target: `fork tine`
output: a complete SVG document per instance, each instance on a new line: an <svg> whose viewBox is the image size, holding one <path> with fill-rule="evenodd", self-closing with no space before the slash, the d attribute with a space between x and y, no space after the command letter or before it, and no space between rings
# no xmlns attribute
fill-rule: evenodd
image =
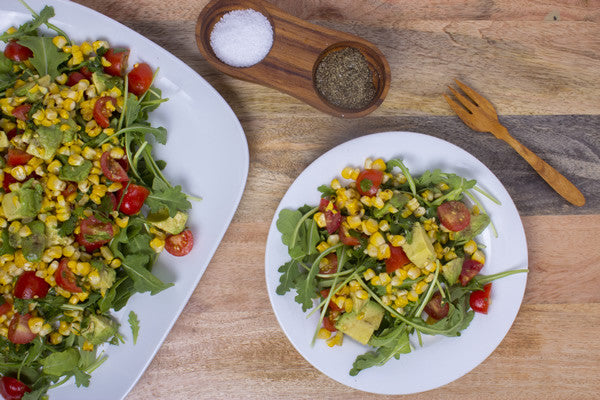
<svg viewBox="0 0 600 400"><path fill-rule="evenodd" d="M454 79L456 83L464 93L465 93L482 108L487 108L488 112L496 113L494 106L484 97L479 94L475 91L457 79Z"/></svg>
<svg viewBox="0 0 600 400"><path fill-rule="evenodd" d="M472 122L472 115L460 105L453 100L447 95L443 93L443 96L449 105L453 110L466 125L472 129L478 131L482 132L482 130L475 126Z"/></svg>
<svg viewBox="0 0 600 400"><path fill-rule="evenodd" d="M448 86L449 89L464 107L472 113L474 113L475 109L476 109L477 105L462 95L452 88L452 87Z"/></svg>

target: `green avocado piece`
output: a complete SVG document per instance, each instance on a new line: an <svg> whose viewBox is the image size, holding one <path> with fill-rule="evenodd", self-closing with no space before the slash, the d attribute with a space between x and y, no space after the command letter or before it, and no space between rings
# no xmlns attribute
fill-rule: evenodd
<svg viewBox="0 0 600 400"><path fill-rule="evenodd" d="M168 233L173 235L178 234L184 230L187 222L188 216L187 214L180 211L178 211L174 217L169 217L168 210L164 210L167 212L160 211L156 213L150 213L147 218L149 222L158 228Z"/></svg>
<svg viewBox="0 0 600 400"><path fill-rule="evenodd" d="M32 262L37 262L41 261L42 255L46 245L45 230L45 224L37 219L27 224L33 234L23 238L22 237L21 244L23 254L26 260Z"/></svg>
<svg viewBox="0 0 600 400"><path fill-rule="evenodd" d="M469 226L461 231L455 233L454 240L458 242L467 241L474 238L482 232L489 225L491 221L490 217L486 214L479 214L477 215L471 215L470 222Z"/></svg>
<svg viewBox="0 0 600 400"><path fill-rule="evenodd" d="M35 218L41 208L43 194L43 190L40 184L35 179L30 179L17 190L9 193L5 194L2 200L2 207L7 220L12 220L24 218Z"/></svg>
<svg viewBox="0 0 600 400"><path fill-rule="evenodd" d="M373 216L379 219L388 213L392 207L397 209L401 209L411 199L407 194L395 191L391 199L387 202L384 205L381 209L377 209L373 212Z"/></svg>
<svg viewBox="0 0 600 400"><path fill-rule="evenodd" d="M117 331L117 325L109 318L105 316L93 314L90 314L88 318L84 320L83 328L81 334L87 341L95 345L101 344L105 342L115 335Z"/></svg>
<svg viewBox="0 0 600 400"><path fill-rule="evenodd" d="M363 344L367 344L376 329L378 329L384 315L384 310L378 303L369 300L360 310L355 310L341 315L335 325L336 329L351 337L359 342Z"/></svg>
<svg viewBox="0 0 600 400"><path fill-rule="evenodd" d="M32 136L30 143L26 150L26 152L36 157L46 160L50 160L55 154L63 140L63 132L61 131L59 126L52 126L50 127L40 126Z"/></svg>
<svg viewBox="0 0 600 400"><path fill-rule="evenodd" d="M81 182L87 178L93 166L92 162L88 160L84 160L81 165L77 166L73 166L68 164L63 165L60 170L59 175L59 179L66 181Z"/></svg>
<svg viewBox="0 0 600 400"><path fill-rule="evenodd" d="M114 77L109 75L102 72L94 72L92 75L92 82L96 88L97 92L100 93L111 89L114 87L122 88L121 83L122 79L119 77Z"/></svg>
<svg viewBox="0 0 600 400"><path fill-rule="evenodd" d="M425 230L419 222L414 224L412 231L412 239L410 243L407 242L401 246L407 256L413 264L420 268L424 268L427 264L435 262L436 258L436 254L431 241Z"/></svg>
<svg viewBox="0 0 600 400"><path fill-rule="evenodd" d="M461 272L464 259L459 257L452 260L442 266L442 273L448 284L452 285L456 283L459 277Z"/></svg>

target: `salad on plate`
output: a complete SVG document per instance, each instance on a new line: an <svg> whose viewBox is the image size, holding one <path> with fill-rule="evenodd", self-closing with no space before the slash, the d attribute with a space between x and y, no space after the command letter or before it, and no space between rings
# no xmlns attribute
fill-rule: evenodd
<svg viewBox="0 0 600 400"><path fill-rule="evenodd" d="M281 274L276 292L281 295L295 289L295 299L305 312L312 308L311 314L319 313L319 322L314 331L313 340L322 339L331 347L341 346L347 337L369 347L367 353L357 356L349 373L354 376L364 369L385 364L389 360L412 351L411 337L422 343L424 335L459 336L470 324L476 311L485 314L494 310L489 301L493 280L528 270L511 270L490 275L480 275L486 259L485 246L478 242L478 235L488 228L495 229L474 191L496 202L494 198L476 186L476 181L437 169L428 171L417 177L412 175L401 159L366 159L362 168L348 166L341 171L341 177L319 187L321 198L318 205L281 210L276 224L291 259L278 269Z"/></svg>
<svg viewBox="0 0 600 400"><path fill-rule="evenodd" d="M38 13L29 8L34 18L18 27L9 27L0 37L5 46L0 55L0 203L0 394L6 399L45 399L47 391L73 378L77 386L88 386L92 373L106 358L100 348L106 344L119 344L123 339L119 331L120 323L111 317L111 312L122 309L133 294L140 292L158 293L173 285L159 280L151 271L157 257L164 249L176 256L184 256L193 248L193 234L186 225L192 197L183 193L181 187L171 185L163 173L165 162L154 159L152 149L157 144L166 144L166 128L150 126L148 115L165 101L159 89L152 86L157 71L144 62L128 67L129 49L111 47L107 41L97 39L76 44L59 28L48 22L54 15L53 7L45 7ZM141 323L132 310L127 318L135 341ZM53 34L40 34L43 25Z"/></svg>

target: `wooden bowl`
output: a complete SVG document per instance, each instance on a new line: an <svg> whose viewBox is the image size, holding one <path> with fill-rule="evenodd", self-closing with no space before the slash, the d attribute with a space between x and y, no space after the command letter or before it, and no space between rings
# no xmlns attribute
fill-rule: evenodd
<svg viewBox="0 0 600 400"><path fill-rule="evenodd" d="M266 1L260 0L211 0L200 13L196 27L196 38L198 47L202 55L218 70L236 78L268 86L293 96L326 113L339 117L354 118L365 116L377 108L383 101L388 91L391 78L389 65L384 56L375 45L357 36L315 25L286 13ZM343 47L354 47L363 54L372 73L375 90L375 97L366 107L359 109L344 109L331 104L318 93L314 81L314 75L317 65L325 55ZM232 67L217 58L210 44L210 35L215 24L228 12L242 9L252 9L261 13L270 21L274 34L272 47L266 57L256 64L249 67Z"/></svg>

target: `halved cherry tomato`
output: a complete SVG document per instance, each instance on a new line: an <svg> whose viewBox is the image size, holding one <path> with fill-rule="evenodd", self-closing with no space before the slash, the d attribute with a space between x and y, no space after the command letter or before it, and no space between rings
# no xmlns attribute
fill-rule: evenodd
<svg viewBox="0 0 600 400"><path fill-rule="evenodd" d="M9 325L8 330L7 336L9 340L13 343L18 344L25 344L30 342L37 336L29 329L28 322L31 317L29 313L25 314L21 314L17 312L13 317Z"/></svg>
<svg viewBox="0 0 600 400"><path fill-rule="evenodd" d="M482 263L475 261L471 259L466 259L464 260L461 272L459 276L459 281L461 282L462 286L466 286L471 279L476 276L483 267Z"/></svg>
<svg viewBox="0 0 600 400"><path fill-rule="evenodd" d="M101 167L103 173L110 181L117 182L125 182L129 180L129 178L126 172L119 162L110 156L110 151L107 151L102 154L100 161Z"/></svg>
<svg viewBox="0 0 600 400"><path fill-rule="evenodd" d="M104 128L108 128L110 125L110 119L113 111L108 108L106 104L110 102L114 107L116 105L116 101L113 97L107 96L103 96L98 99L94 104L93 117L96 122L100 127Z"/></svg>
<svg viewBox="0 0 600 400"><path fill-rule="evenodd" d="M440 292L438 290L432 297L425 307L424 310L430 317L436 320L439 320L444 318L448 315L449 311L449 304L446 300L442 305L443 300Z"/></svg>
<svg viewBox="0 0 600 400"><path fill-rule="evenodd" d="M93 75L92 71L90 71L86 66L79 68L79 72L84 75L86 79L90 80L91 79Z"/></svg>
<svg viewBox="0 0 600 400"><path fill-rule="evenodd" d="M339 228L341 224L342 220L342 216L335 205L329 199L322 198L320 202L319 209L325 216L326 224L326 228L329 234L334 234Z"/></svg>
<svg viewBox="0 0 600 400"><path fill-rule="evenodd" d="M21 299L44 298L47 294L50 287L48 283L43 279L37 276L34 271L24 271L18 278L14 288L14 296Z"/></svg>
<svg viewBox="0 0 600 400"><path fill-rule="evenodd" d="M330 301L328 307L329 309L334 311L341 312L342 310L336 303L331 300ZM320 291L321 296L325 299L329 296L330 289L328 288L329 289L324 289Z"/></svg>
<svg viewBox="0 0 600 400"><path fill-rule="evenodd" d="M142 186L131 183L126 187L126 191L123 195L123 190L119 190L117 194L117 199L121 201L119 209L122 212L128 215L133 215L140 211L147 197L149 196L150 192L148 189Z"/></svg>
<svg viewBox="0 0 600 400"><path fill-rule="evenodd" d="M390 245L390 257L385 261L386 267L386 272L389 274L402 267L405 265L410 263L409 259L401 247L397 247Z"/></svg>
<svg viewBox="0 0 600 400"><path fill-rule="evenodd" d="M448 201L441 204L437 209L437 215L442 225L448 229L455 232L461 231L470 225L470 213L466 205L459 201Z"/></svg>
<svg viewBox="0 0 600 400"><path fill-rule="evenodd" d="M104 67L104 72L105 72L113 76L123 76L127 68L128 59L129 55L129 49L122 49L110 48L103 56L111 65L107 67Z"/></svg>
<svg viewBox="0 0 600 400"><path fill-rule="evenodd" d="M76 239L79 244L85 247L86 251L90 253L98 249L111 240L114 234L114 230L112 224L109 222L103 222L99 220L92 215L80 221L80 233L76 234Z"/></svg>
<svg viewBox="0 0 600 400"><path fill-rule="evenodd" d="M19 134L23 133L22 132L22 131L16 128L13 128L13 129L7 132L6 135L7 135L7 139L10 140L12 139Z"/></svg>
<svg viewBox="0 0 600 400"><path fill-rule="evenodd" d="M175 256L185 256L192 250L194 242L193 234L189 229L185 229L185 230L178 234L174 235L170 235L166 237L165 244L165 249L171 254Z"/></svg>
<svg viewBox="0 0 600 400"><path fill-rule="evenodd" d="M470 298L470 305L473 310L480 313L487 314L490 301L490 295L492 283L489 283L485 285L483 290L475 291L471 293Z"/></svg>
<svg viewBox="0 0 600 400"><path fill-rule="evenodd" d="M0 315L3 315L9 312L12 308L12 303L8 301L6 301L1 305L0 306Z"/></svg>
<svg viewBox="0 0 600 400"><path fill-rule="evenodd" d="M5 376L0 379L0 395L6 400L21 400L24 394L32 391L29 387L22 382L13 377Z"/></svg>
<svg viewBox="0 0 600 400"><path fill-rule="evenodd" d="M135 66L128 74L128 85L129 91L139 97L145 93L150 87L153 79L153 72L151 68L148 64L144 63L140 63Z"/></svg>
<svg viewBox="0 0 600 400"><path fill-rule="evenodd" d="M19 182L18 180L14 178L11 174L4 174L3 187L5 193L10 193L11 191L9 186L13 183Z"/></svg>
<svg viewBox="0 0 600 400"><path fill-rule="evenodd" d="M61 193L65 199L74 193L77 193L78 189L78 188L75 184L71 183L68 183L66 187ZM112 192L108 192L106 193L110 193Z"/></svg>
<svg viewBox="0 0 600 400"><path fill-rule="evenodd" d="M354 237L349 234L347 229L345 228L343 224L341 224L339 228L339 233L340 241L344 244L350 246L355 246L360 244L360 240L358 238Z"/></svg>
<svg viewBox="0 0 600 400"><path fill-rule="evenodd" d="M323 259L327 261L327 264L323 267L319 266L319 273L324 274L332 274L337 272L338 268L338 259L336 254L335 253L331 253L327 255Z"/></svg>
<svg viewBox="0 0 600 400"><path fill-rule="evenodd" d="M27 103L25 103L15 107L12 111L12 115L16 118L20 120L25 121L28 119L28 114L32 107L32 105Z"/></svg>
<svg viewBox="0 0 600 400"><path fill-rule="evenodd" d="M337 330L335 327L334 323L329 315L326 315L323 319L323 327L327 330L331 332L336 332Z"/></svg>
<svg viewBox="0 0 600 400"><path fill-rule="evenodd" d="M379 170L371 169L365 169L360 172L356 180L356 188L362 196L374 196L377 192L380 186L383 179L383 172Z"/></svg>
<svg viewBox="0 0 600 400"><path fill-rule="evenodd" d="M13 167L26 164L33 156L23 151L12 147L8 149L6 160L8 166Z"/></svg>
<svg viewBox="0 0 600 400"><path fill-rule="evenodd" d="M14 41L10 41L6 46L4 51L4 55L8 58L12 60L17 62L21 62L26 60L33 56L33 52L27 47L21 45Z"/></svg>
<svg viewBox="0 0 600 400"><path fill-rule="evenodd" d="M68 258L64 258L60 261L58 269L55 272L54 277L57 284L59 286L63 289L73 293L79 293L83 291L77 284L74 274L68 266Z"/></svg>
<svg viewBox="0 0 600 400"><path fill-rule="evenodd" d="M66 84L68 86L73 86L83 79L88 79L84 74L79 71L74 71L69 74Z"/></svg>

